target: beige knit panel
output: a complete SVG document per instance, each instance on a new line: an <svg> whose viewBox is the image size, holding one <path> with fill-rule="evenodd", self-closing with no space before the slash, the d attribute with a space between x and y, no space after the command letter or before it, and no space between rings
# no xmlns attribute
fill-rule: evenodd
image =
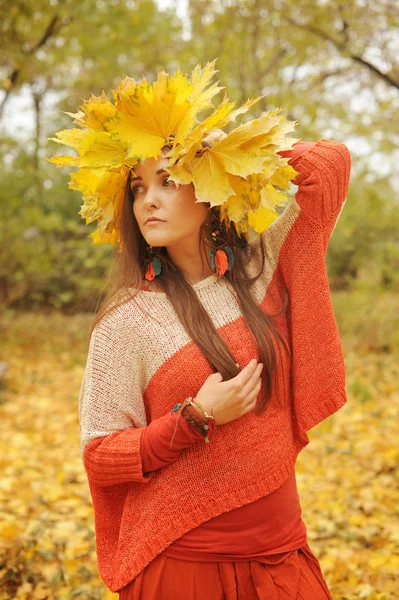
<svg viewBox="0 0 399 600"><path fill-rule="evenodd" d="M253 276L257 274L261 267L261 261L260 238L263 238L265 249L265 263L262 275L252 288L258 303L261 303L265 297L268 287L278 263L281 249L286 239L289 232L296 221L301 210L294 196L282 214L260 235L257 235L251 245L253 249L252 259L248 261L246 269L249 276Z"/></svg>
<svg viewBox="0 0 399 600"><path fill-rule="evenodd" d="M91 337L85 369L79 395L78 406L82 456L86 444L93 439L106 436L114 432L134 426L146 426L146 415L142 393L146 385L145 367L142 363L134 330L132 311L128 304L124 304L104 316L94 329Z"/></svg>

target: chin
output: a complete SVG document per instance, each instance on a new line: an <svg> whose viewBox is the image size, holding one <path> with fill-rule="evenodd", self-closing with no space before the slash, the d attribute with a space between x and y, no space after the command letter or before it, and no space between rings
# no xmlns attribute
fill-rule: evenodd
<svg viewBox="0 0 399 600"><path fill-rule="evenodd" d="M155 247L160 246L164 246L168 245L170 241L168 237L164 235L158 235L155 234L151 235L143 236L148 245Z"/></svg>

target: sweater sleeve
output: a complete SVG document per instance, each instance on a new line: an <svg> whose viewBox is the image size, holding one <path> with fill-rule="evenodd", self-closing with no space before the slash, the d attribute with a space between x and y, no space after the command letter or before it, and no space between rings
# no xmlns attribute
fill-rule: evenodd
<svg viewBox="0 0 399 600"><path fill-rule="evenodd" d="M177 459L181 450L203 437L181 417L173 443L172 450L167 448L167 439L170 432L169 445L173 434L176 413L167 414L147 425L144 403L141 388L141 376L140 364L132 342L134 338L127 330L129 320L121 307L107 315L96 325L91 336L87 360L79 397L79 418L81 441L81 455L89 480L99 486L108 486L131 482L147 483L152 477L152 473L144 474ZM158 444L156 440L158 432L160 437Z"/></svg>
<svg viewBox="0 0 399 600"><path fill-rule="evenodd" d="M342 345L333 309L329 286L325 255L328 243L346 199L351 161L349 152L343 144L323 139L315 143L298 142L294 147L289 162L299 173L293 181L298 187L295 196L280 217L270 227L269 238L279 250L278 261L290 298L287 319L292 350L292 367L291 372L293 396L293 413L299 439L301 444L309 442L305 433L346 403L344 359ZM271 229L276 222L276 229Z"/></svg>
<svg viewBox="0 0 399 600"><path fill-rule="evenodd" d="M341 143L323 138L317 142L297 142L291 150L279 153L288 160L289 164L299 173L292 183L298 187L294 200L313 227L321 230L323 249L325 253L332 234L345 203L347 195L351 165L351 156L347 147Z"/></svg>
<svg viewBox="0 0 399 600"><path fill-rule="evenodd" d="M87 445L84 454L84 460L87 473L92 482L102 487L133 481L139 482L148 481L151 477L152 472L176 461L182 450L189 447L200 440L204 440L203 436L189 424L182 416L177 424L176 413L169 412L153 421L147 426L131 431L127 430L119 433L119 434L93 440ZM133 441L132 448L136 448L135 455L125 449L121 441L122 436ZM126 462L129 457L133 464L137 462L137 470L131 472ZM176 429L171 449L170 447L176 424ZM139 445L135 444L137 435L139 439ZM119 462L120 468L115 465Z"/></svg>
<svg viewBox="0 0 399 600"><path fill-rule="evenodd" d="M178 419L178 413L169 411L166 415L152 421L142 432L140 449L144 474L158 469L175 461L178 457L181 451L199 440L205 441L203 435L190 425L182 415Z"/></svg>

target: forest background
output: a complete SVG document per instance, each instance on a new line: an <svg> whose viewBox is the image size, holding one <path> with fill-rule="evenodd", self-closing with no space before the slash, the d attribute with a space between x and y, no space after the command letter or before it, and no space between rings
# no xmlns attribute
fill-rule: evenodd
<svg viewBox="0 0 399 600"><path fill-rule="evenodd" d="M217 79L237 105L265 93L266 97L250 111L250 118L275 106L285 106L288 117L298 121L296 136L311 141L324 137L344 142L351 152L353 163L348 199L329 244L326 259L336 319L342 337L347 370L348 406L311 431L312 444L300 454L296 471L311 546L319 558L334 599L368 598L381 600L394 598L394 576L399 566L395 481L398 453L393 444L395 420L398 416L399 282L399 6L396 0L241 0L34 0L0 1L0 319L0 409L5 437L1 447L0 522L0 598L110 598L96 571L92 508L83 468L79 461L76 401L87 352L87 335L112 248L92 245L88 236L95 228L80 219L81 194L68 189L69 169L57 169L45 160L61 149L47 139L59 130L74 127L70 117L90 94L109 93L124 76L154 79L161 70L190 72L197 63L204 65L216 57ZM317 499L308 491L318 489Z"/></svg>

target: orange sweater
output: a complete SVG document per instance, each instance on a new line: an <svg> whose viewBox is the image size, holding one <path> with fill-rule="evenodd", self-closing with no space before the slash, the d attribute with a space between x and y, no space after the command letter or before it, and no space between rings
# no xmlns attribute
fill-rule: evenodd
<svg viewBox="0 0 399 600"><path fill-rule="evenodd" d="M295 180L298 190L282 214L263 234L267 254L263 273L251 290L262 309L273 314L281 308L283 298L282 281L291 295L288 313L277 318L276 324L292 348L292 364L283 350L277 373L280 394L285 400L283 407L273 397L266 411L257 417L253 412L215 428L210 445L200 440L182 450L177 460L144 477L140 452L140 439L147 425L171 410L175 403L195 394L213 369L183 328L165 294L142 291L104 317L93 332L79 398L79 416L81 428L81 450L94 506L98 563L101 577L112 592L118 591L142 571L153 558L186 533L212 518L250 503L277 490L291 475L299 452L310 442L306 432L346 403L344 357L330 297L325 258L328 243L346 198L350 168L350 154L343 144L322 139L314 145L298 142L291 163L300 174ZM241 367L260 355L244 321L233 288L225 276L220 279L215 274L192 286ZM254 253L247 265L249 274L258 273L261 257L257 238L253 243Z"/></svg>

